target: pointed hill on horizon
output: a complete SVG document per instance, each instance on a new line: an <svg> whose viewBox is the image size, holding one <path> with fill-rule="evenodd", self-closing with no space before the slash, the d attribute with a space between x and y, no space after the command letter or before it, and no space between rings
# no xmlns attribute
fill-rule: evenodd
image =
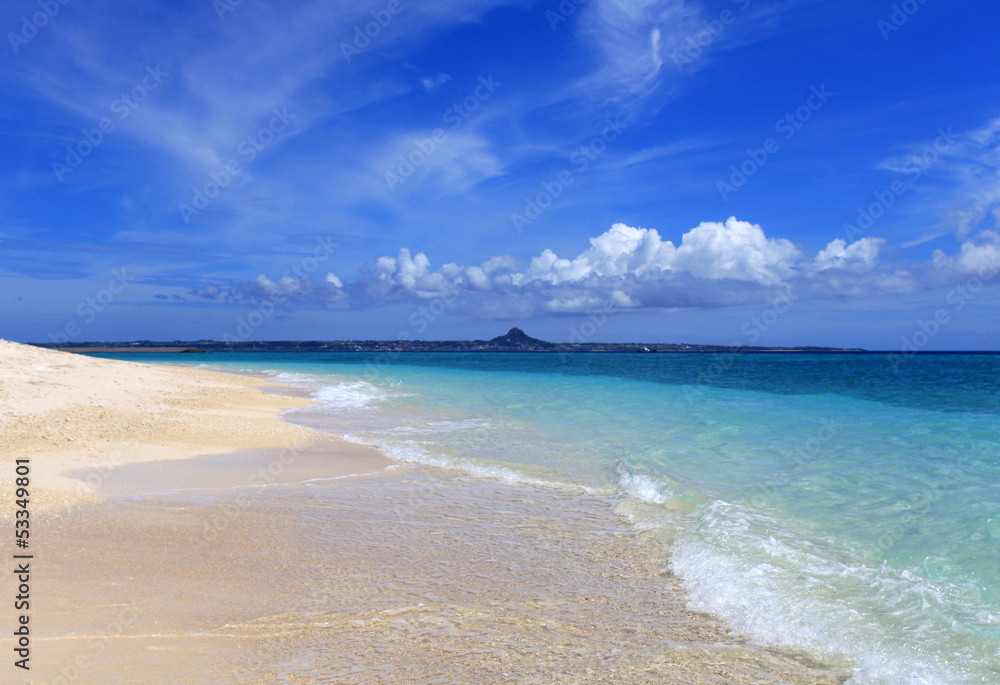
<svg viewBox="0 0 1000 685"><path fill-rule="evenodd" d="M506 347L529 347L534 348L551 346L551 343L528 336L521 328L513 327L504 335L496 337L488 341L491 344Z"/></svg>

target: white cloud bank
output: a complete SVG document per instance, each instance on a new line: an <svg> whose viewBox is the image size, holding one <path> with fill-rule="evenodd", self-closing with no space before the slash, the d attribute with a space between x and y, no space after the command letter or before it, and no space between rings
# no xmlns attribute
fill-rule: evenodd
<svg viewBox="0 0 1000 685"><path fill-rule="evenodd" d="M334 273L327 273L325 277L315 279L309 276L284 275L275 281L263 274L249 282L237 284L232 291L232 297L239 300L270 300L277 303L288 303L292 305L299 303L336 302L345 298L344 284Z"/></svg>
<svg viewBox="0 0 1000 685"><path fill-rule="evenodd" d="M974 238L963 243L958 254L953 256L947 255L941 250L935 250L933 254L933 264L940 271L944 273L953 273L960 276L969 276L980 273L989 267L996 268L1000 263L1000 234L991 230L984 230Z"/></svg>
<svg viewBox="0 0 1000 685"><path fill-rule="evenodd" d="M484 310L495 316L550 312L577 312L608 304L630 308L718 306L768 300L793 290L817 290L829 295L906 291L912 289L911 279L881 269L879 256L884 240L867 237L848 245L838 238L811 260L796 245L785 239L767 237L760 226L732 218L724 222L704 222L684 234L679 245L663 239L655 229L636 228L619 223L600 236L590 239L590 248L572 258L563 258L547 249L524 266L509 257L497 257L472 268L449 263L435 270L426 255L402 249L397 258L381 258L361 282L370 303L380 300L432 299L464 292L475 293Z"/></svg>
<svg viewBox="0 0 1000 685"><path fill-rule="evenodd" d="M564 259L548 248L525 264L509 256L496 256L478 265L464 266L449 262L436 269L427 255L403 247L395 257L383 256L361 271L359 280L347 284L331 273L320 279L287 275L273 281L265 275L234 287L231 292L238 300L275 298L279 302L324 304L342 301L361 308L395 302L461 301L462 309L486 318L509 318L555 313L583 312L603 307L646 308L707 307L770 302L779 297L858 297L911 292L964 278L986 267L1000 268L1000 234L987 230L963 244L955 256L936 251L930 263L890 265L883 258L884 239L866 236L852 243L837 238L811 257L787 239L768 237L760 226L731 217L726 222L703 222L683 235L679 244L663 239L657 230L615 224L608 231L589 240L591 246L574 257Z"/></svg>

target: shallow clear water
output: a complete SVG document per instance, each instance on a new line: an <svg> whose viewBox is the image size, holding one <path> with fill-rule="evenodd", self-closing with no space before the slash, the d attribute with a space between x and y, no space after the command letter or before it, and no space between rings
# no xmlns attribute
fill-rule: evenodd
<svg viewBox="0 0 1000 685"><path fill-rule="evenodd" d="M910 358L896 372L885 355L519 354L220 354L198 355L198 363L263 373L308 389L324 405L291 413L286 418L383 448L390 457L458 469L475 476L509 482L529 482L606 496L610 510L669 542L671 568L682 580L694 608L715 614L758 643L804 651L833 665L850 667L854 683L1000 683L1000 355L923 355ZM192 363L191 356L150 360Z"/></svg>

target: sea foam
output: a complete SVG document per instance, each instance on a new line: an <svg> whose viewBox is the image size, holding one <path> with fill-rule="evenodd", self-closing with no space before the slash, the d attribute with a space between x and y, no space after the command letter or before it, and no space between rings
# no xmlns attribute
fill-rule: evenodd
<svg viewBox="0 0 1000 685"><path fill-rule="evenodd" d="M354 381L330 385L325 385L314 392L312 396L326 405L339 409L368 407L377 402L385 399L387 394L369 383L362 381Z"/></svg>
<svg viewBox="0 0 1000 685"><path fill-rule="evenodd" d="M735 629L761 643L781 648L806 651L853 672L850 685L942 685L962 681L955 669L893 634L902 625L911 624L914 633L923 630L932 639L927 597L934 584L913 574L838 558L838 550L824 549L782 533L780 521L718 500L699 509L690 522L693 526L679 536L672 551L670 565L689 593L691 608L721 617Z"/></svg>

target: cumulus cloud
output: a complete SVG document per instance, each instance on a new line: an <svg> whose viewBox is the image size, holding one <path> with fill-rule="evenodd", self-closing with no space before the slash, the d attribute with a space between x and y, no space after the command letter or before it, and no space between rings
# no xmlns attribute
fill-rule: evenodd
<svg viewBox="0 0 1000 685"><path fill-rule="evenodd" d="M423 253L418 253L414 256L408 248L402 248L396 257L381 257L376 260L374 269L362 269L362 276L353 289L360 302L367 305L381 302L413 299L426 300L454 295L463 291L475 292L492 290L499 285L509 285L511 275L516 266L516 261L509 257L495 257L478 266L462 267L453 263L446 264L438 270L432 269L430 259Z"/></svg>
<svg viewBox="0 0 1000 685"><path fill-rule="evenodd" d="M995 272L1000 269L1000 234L994 231L983 231L974 238L963 243L958 254L953 256L948 255L939 249L933 252L933 265L940 271L944 273L953 273L959 275L969 275L976 274L989 270Z"/></svg>
<svg viewBox="0 0 1000 685"><path fill-rule="evenodd" d="M677 250L675 269L686 271L697 277L713 280L728 279L753 282L762 285L777 285L791 275L794 264L801 258L801 252L787 239L768 239L760 226L730 218L724 223L704 222L684 236L681 245Z"/></svg>
<svg viewBox="0 0 1000 685"><path fill-rule="evenodd" d="M401 249L398 256L377 259L374 270L365 271L358 286L368 304L382 300L429 299L467 293L481 311L496 316L508 311L522 316L530 312L579 312L610 305L623 308L717 306L767 300L793 289L810 289L815 282L827 289L834 283L838 289L826 294L893 291L910 286L879 267L879 253L884 240L866 237L849 245L842 240L834 240L810 262L796 245L785 239L767 237L761 227L732 217L724 222L704 222L683 235L679 245L662 238L657 230L615 224L606 232L590 240L590 248L573 257L561 257L548 248L524 265L509 257L495 257L475 267L447 264L435 270L426 254Z"/></svg>
<svg viewBox="0 0 1000 685"><path fill-rule="evenodd" d="M989 231L964 244L955 256L937 250L930 264L891 265L882 256L886 240L867 236L849 244L839 237L811 256L786 239L767 236L761 226L731 217L723 222L703 222L682 235L679 244L663 238L657 230L616 223L606 232L589 240L589 247L575 256L563 257L548 248L525 263L510 256L495 256L477 265L445 264L437 268L425 253L403 248L394 256L378 257L354 282L344 283L331 272L322 280L287 275L274 281L264 275L232 288L236 299L273 299L280 302L324 305L338 302L364 308L396 302L461 301L464 310L485 318L511 318L547 314L586 312L609 307L628 309L651 308L712 307L773 302L777 297L855 297L912 292L977 272L989 264L1000 270L1000 234Z"/></svg>
<svg viewBox="0 0 1000 685"><path fill-rule="evenodd" d="M252 281L238 284L233 289L232 295L235 299L256 301L257 300L268 300L281 303L301 303L305 302L316 303L333 303L345 298L344 285L340 279L332 273L327 273L325 277L318 280L308 276L285 275L277 280L272 280L263 273Z"/></svg>
<svg viewBox="0 0 1000 685"><path fill-rule="evenodd" d="M591 248L574 259L561 259L549 249L533 259L525 273L514 276L514 283L518 285L537 280L553 284L582 281L592 277L605 278L660 276L667 272L684 272L698 278L713 280L729 279L767 285L779 284L790 272L791 267L801 255L792 243L783 239L767 239L761 227L737 220L733 217L724 223L704 222L684 235L680 246L662 238L655 229L635 228L619 223L600 236L590 239Z"/></svg>
<svg viewBox="0 0 1000 685"><path fill-rule="evenodd" d="M829 269L844 269L857 272L870 272L877 264L880 250L885 243L886 239L867 237L848 245L844 239L837 239L828 244L826 248L819 252L813 264L818 272Z"/></svg>
<svg viewBox="0 0 1000 685"><path fill-rule="evenodd" d="M222 289L216 284L210 282L197 289L188 290L188 295L199 298L212 300L219 299L222 295Z"/></svg>

